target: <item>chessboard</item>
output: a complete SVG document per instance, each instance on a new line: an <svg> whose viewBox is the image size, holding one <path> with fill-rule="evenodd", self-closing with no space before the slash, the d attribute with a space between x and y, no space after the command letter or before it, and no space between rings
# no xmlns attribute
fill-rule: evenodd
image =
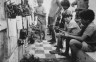
<svg viewBox="0 0 96 62"><path fill-rule="evenodd" d="M56 46L55 48L53 44L49 44L48 40L44 40L41 42L35 42L34 44L30 44L27 48L27 52L28 50L29 54L33 54L35 57L44 58L65 58L67 57L63 56L56 54L52 54L48 52L56 49ZM61 50L64 51L65 51L65 47Z"/></svg>

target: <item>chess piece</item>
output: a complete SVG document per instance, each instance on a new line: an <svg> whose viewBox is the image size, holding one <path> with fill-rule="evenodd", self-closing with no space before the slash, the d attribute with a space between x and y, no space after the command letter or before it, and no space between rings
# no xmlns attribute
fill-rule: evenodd
<svg viewBox="0 0 96 62"><path fill-rule="evenodd" d="M31 55L29 59L28 58L29 62L34 62L35 57L33 56L35 55Z"/></svg>
<svg viewBox="0 0 96 62"><path fill-rule="evenodd" d="M21 29L20 32L20 39L26 39L27 35L27 30L25 29Z"/></svg>
<svg viewBox="0 0 96 62"><path fill-rule="evenodd" d="M34 44L35 40L33 39L33 35L31 34L28 39L28 40L30 44Z"/></svg>

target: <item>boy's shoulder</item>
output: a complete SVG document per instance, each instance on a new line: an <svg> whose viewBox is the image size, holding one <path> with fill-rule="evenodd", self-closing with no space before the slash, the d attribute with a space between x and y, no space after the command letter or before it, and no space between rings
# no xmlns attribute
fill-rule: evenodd
<svg viewBox="0 0 96 62"><path fill-rule="evenodd" d="M92 31L96 31L96 26L93 22L89 24L85 31L85 32L89 31L94 32Z"/></svg>
<svg viewBox="0 0 96 62"><path fill-rule="evenodd" d="M71 20L69 24L73 26L78 26L78 24L74 21Z"/></svg>
<svg viewBox="0 0 96 62"><path fill-rule="evenodd" d="M95 25L93 21L92 23L89 23L91 24L87 27L94 27L95 31L96 29L96 23Z"/></svg>

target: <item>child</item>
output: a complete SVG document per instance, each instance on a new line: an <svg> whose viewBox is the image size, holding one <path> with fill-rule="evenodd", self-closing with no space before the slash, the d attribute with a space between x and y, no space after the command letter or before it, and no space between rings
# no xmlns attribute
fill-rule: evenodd
<svg viewBox="0 0 96 62"><path fill-rule="evenodd" d="M82 35L78 35L78 36L71 35L67 33L66 33L64 37L71 39L69 45L70 43L71 53L72 57L75 57L73 58L74 60L77 56L75 55L77 54L79 50L88 51L96 51L96 26L93 22L95 15L93 11L94 10L89 9L83 10L79 15L80 19L81 17L81 22L84 26L84 30L79 31L82 32Z"/></svg>
<svg viewBox="0 0 96 62"><path fill-rule="evenodd" d="M45 33L46 21L46 15L45 8L41 5L43 4L43 0L37 0L38 5L35 9L35 16L37 16L37 26L39 26L41 30L39 31L41 31L40 34L40 39L42 42L41 34L42 36L41 32L44 32L44 38L42 39L45 39Z"/></svg>
<svg viewBox="0 0 96 62"><path fill-rule="evenodd" d="M49 34L52 35L52 39L48 41L52 43L49 44L53 44L56 43L55 31L54 28L56 21L57 16L62 8L60 2L60 0L52 0L51 3L51 7L49 11L48 19L48 23L49 27L48 26L49 30Z"/></svg>
<svg viewBox="0 0 96 62"><path fill-rule="evenodd" d="M78 19L78 16L80 15L78 15L82 10L87 9L88 9L89 5L87 4L89 4L89 0L75 0L72 4L73 8L75 4L76 6L77 4L77 7L75 11L76 11L76 19Z"/></svg>
<svg viewBox="0 0 96 62"><path fill-rule="evenodd" d="M64 20L65 16L64 14L68 12L67 11L71 12L68 10L70 6L70 4L69 0L63 0L65 1L61 1L61 4L63 8L62 11L62 18L59 26L60 28L64 28L65 22L65 18Z"/></svg>
<svg viewBox="0 0 96 62"><path fill-rule="evenodd" d="M75 21L74 22L70 20L72 20L72 15L70 11L68 11L64 14L65 18L64 16L65 23L64 30L69 33L72 34L76 34L76 31L77 33L80 29L78 25L77 25ZM61 53L60 50L60 48L64 48L63 47L62 43L63 45L62 38L64 39L63 35L64 37L64 34L60 33L58 35L57 33L58 39L58 41L56 50L50 51L51 54L55 54L58 53L56 54ZM66 47L65 54L68 53L69 49L69 40L71 39L66 39Z"/></svg>

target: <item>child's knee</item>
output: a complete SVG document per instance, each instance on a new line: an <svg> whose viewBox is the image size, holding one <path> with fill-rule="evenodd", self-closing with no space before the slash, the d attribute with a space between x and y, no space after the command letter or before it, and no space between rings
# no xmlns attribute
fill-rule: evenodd
<svg viewBox="0 0 96 62"><path fill-rule="evenodd" d="M70 40L70 45L74 45L75 41L75 39L71 39L73 40Z"/></svg>
<svg viewBox="0 0 96 62"><path fill-rule="evenodd" d="M80 41L73 39L71 40L70 41L70 47L75 46L81 48L82 47L82 43Z"/></svg>

